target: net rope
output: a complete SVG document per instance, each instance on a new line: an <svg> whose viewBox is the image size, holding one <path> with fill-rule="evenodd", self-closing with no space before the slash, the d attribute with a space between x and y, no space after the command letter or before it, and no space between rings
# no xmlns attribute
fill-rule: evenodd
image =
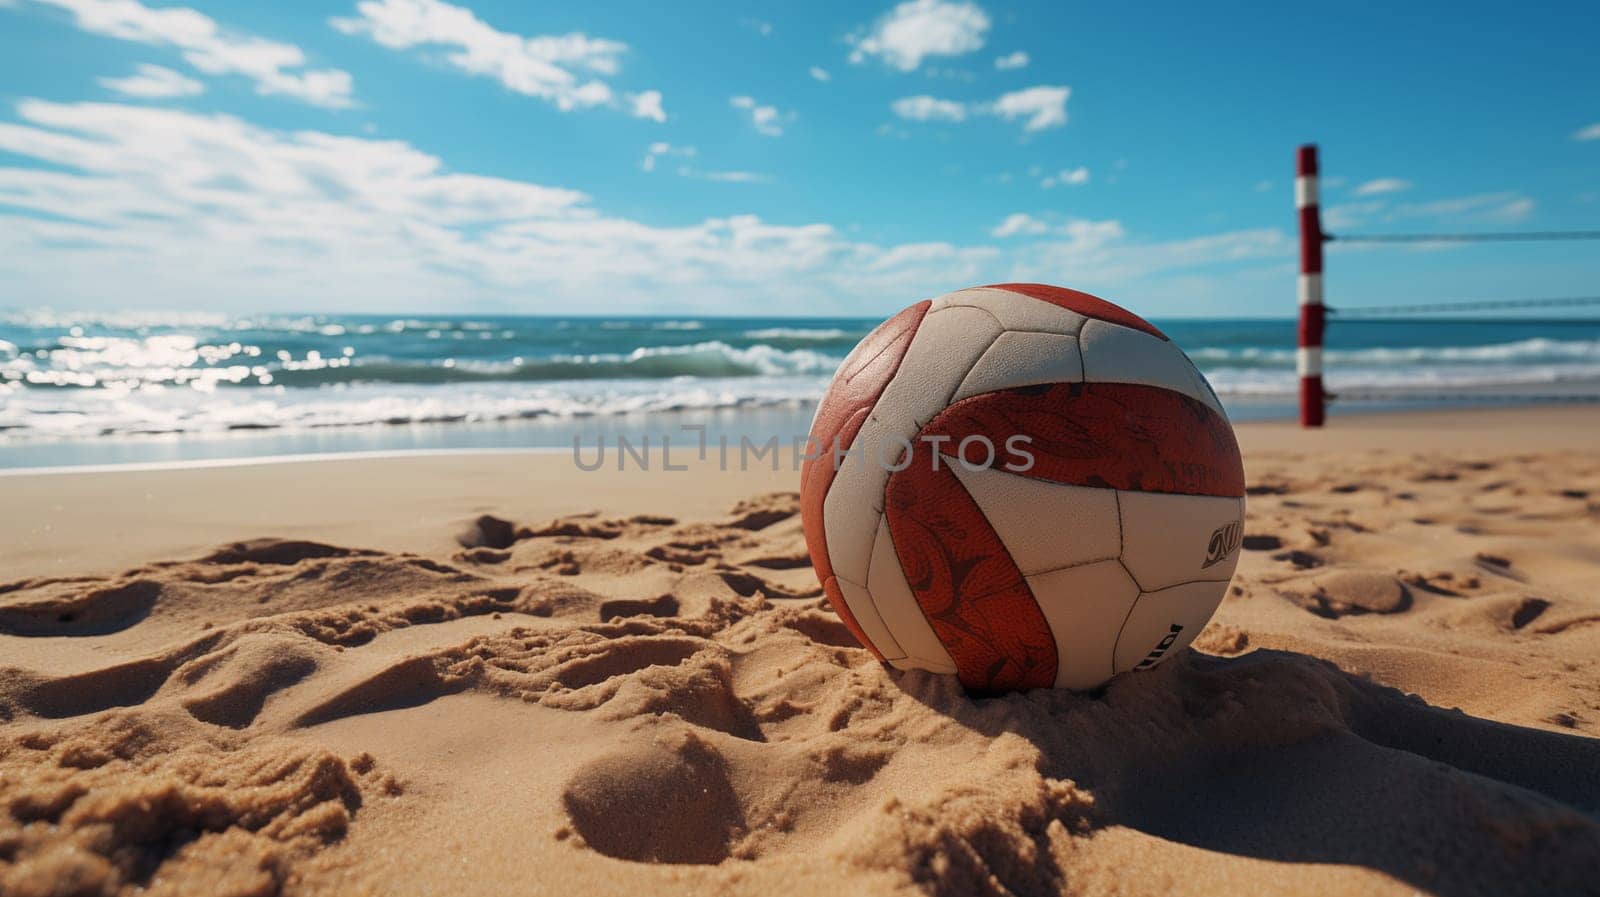
<svg viewBox="0 0 1600 897"><path fill-rule="evenodd" d="M1463 312L1525 308L1542 308L1600 306L1600 296L1491 300L1436 303L1406 304L1383 306L1361 306L1341 308L1327 307L1327 314L1340 320L1354 320L1364 317L1378 317L1401 314L1424 314L1440 312ZM1592 323L1600 324L1600 318L1596 318ZM1581 320L1575 323L1589 323Z"/></svg>
<svg viewBox="0 0 1600 897"><path fill-rule="evenodd" d="M1401 402L1456 403L1579 404L1600 404L1600 394L1542 394L1478 393L1390 393L1379 391L1342 391L1325 392L1324 397L1329 402Z"/></svg>
<svg viewBox="0 0 1600 897"><path fill-rule="evenodd" d="M1426 243L1449 242L1507 242L1600 240L1600 230L1581 230L1577 231L1549 231L1458 233L1388 234L1363 234L1341 235L1325 233L1321 236L1325 242L1358 243Z"/></svg>

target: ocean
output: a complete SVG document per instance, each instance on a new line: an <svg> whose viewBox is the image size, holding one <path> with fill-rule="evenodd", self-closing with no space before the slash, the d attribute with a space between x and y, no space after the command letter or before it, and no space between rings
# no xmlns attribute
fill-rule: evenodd
<svg viewBox="0 0 1600 897"><path fill-rule="evenodd" d="M0 312L0 468L170 461L343 451L564 447L608 434L639 436L689 424L713 434L803 436L816 400L837 365L877 320L853 318L602 317L156 314ZM1545 394L1600 394L1600 319L1581 321L1334 322L1324 360L1328 390L1347 395L1332 411L1407 408ZM1156 320L1205 373L1236 420L1283 418L1294 414L1294 322L1287 320Z"/></svg>

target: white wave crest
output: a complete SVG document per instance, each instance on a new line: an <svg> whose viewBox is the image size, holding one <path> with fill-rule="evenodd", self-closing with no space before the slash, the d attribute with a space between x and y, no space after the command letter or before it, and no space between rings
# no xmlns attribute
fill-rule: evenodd
<svg viewBox="0 0 1600 897"><path fill-rule="evenodd" d="M1325 364L1331 368L1334 364L1408 364L1431 363L1463 364L1471 363L1512 364L1571 360L1600 359L1600 340L1561 340L1539 337L1504 343L1473 346L1409 347L1376 347L1357 349L1327 349L1324 353ZM1210 364L1225 365L1231 361L1293 367L1295 360L1294 348L1273 349L1258 347L1232 348L1202 347L1188 353L1191 359L1202 366Z"/></svg>
<svg viewBox="0 0 1600 897"><path fill-rule="evenodd" d="M744 331L743 336L746 338L760 340L778 339L795 340L809 340L826 341L850 337L850 332L836 328L809 328L777 327Z"/></svg>

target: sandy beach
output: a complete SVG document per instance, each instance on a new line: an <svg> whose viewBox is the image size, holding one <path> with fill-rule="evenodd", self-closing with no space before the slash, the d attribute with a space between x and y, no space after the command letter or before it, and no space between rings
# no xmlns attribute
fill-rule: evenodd
<svg viewBox="0 0 1600 897"><path fill-rule="evenodd" d="M1243 559L1229 596L1193 650L1152 672L1121 676L1096 693L1044 691L973 701L949 677L892 671L872 660L825 604L804 549L793 468L576 471L570 453L486 453L0 475L0 894L1172 894L1594 894L1600 861L1600 415L1579 407L1337 417L1324 433L1278 424L1241 424L1249 493Z"/></svg>

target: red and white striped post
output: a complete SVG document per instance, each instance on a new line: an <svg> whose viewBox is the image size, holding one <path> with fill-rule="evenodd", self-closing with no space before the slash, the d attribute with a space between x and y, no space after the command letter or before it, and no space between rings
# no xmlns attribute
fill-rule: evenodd
<svg viewBox="0 0 1600 897"><path fill-rule="evenodd" d="M1303 427L1321 427L1325 417L1325 398L1322 375L1322 352L1325 324L1325 309L1323 303L1323 235L1320 219L1317 147L1308 143L1297 148L1295 194L1299 220L1301 271L1298 284L1299 317L1296 362L1300 383L1300 421Z"/></svg>

